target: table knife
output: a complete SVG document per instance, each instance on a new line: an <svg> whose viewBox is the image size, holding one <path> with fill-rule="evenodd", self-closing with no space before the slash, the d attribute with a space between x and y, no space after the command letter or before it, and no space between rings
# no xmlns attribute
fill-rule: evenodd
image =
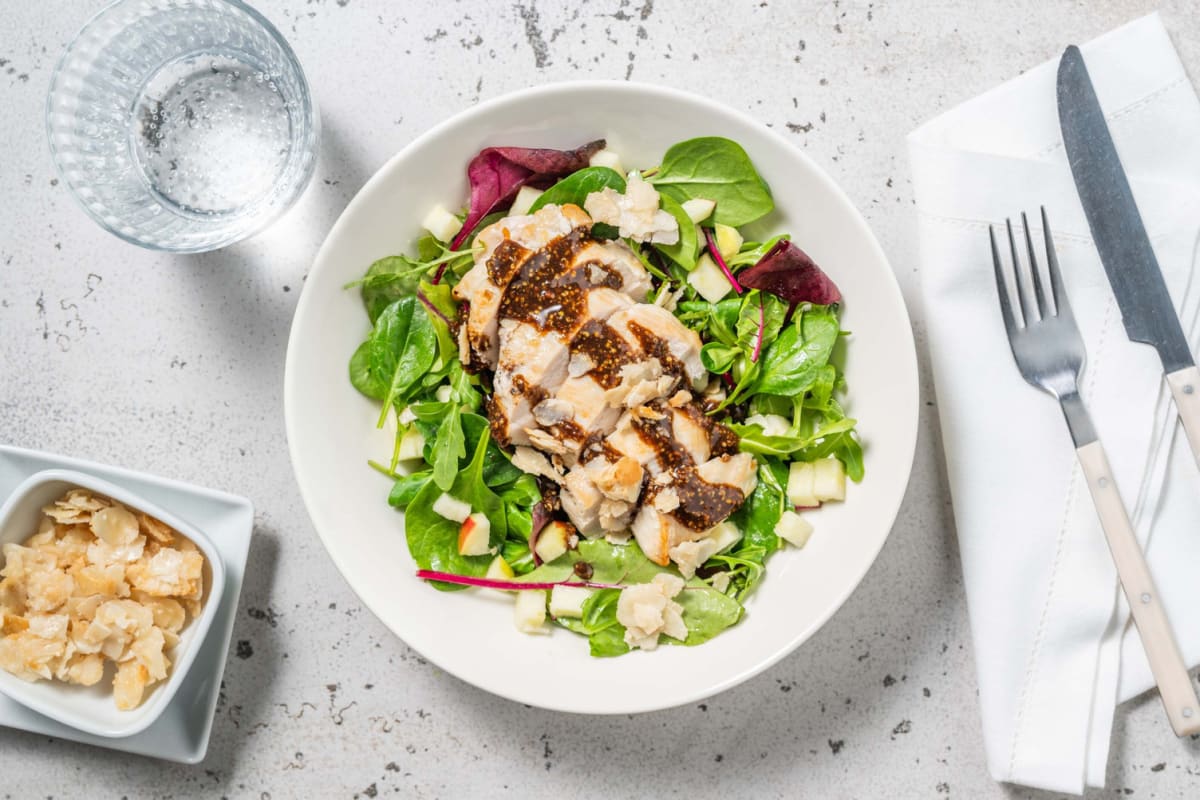
<svg viewBox="0 0 1200 800"><path fill-rule="evenodd" d="M1096 246L1116 298L1129 339L1156 347L1193 454L1200 462L1200 374L1166 286L1080 50L1073 45L1066 50L1060 61L1057 78L1058 111L1065 148L1076 187Z"/></svg>

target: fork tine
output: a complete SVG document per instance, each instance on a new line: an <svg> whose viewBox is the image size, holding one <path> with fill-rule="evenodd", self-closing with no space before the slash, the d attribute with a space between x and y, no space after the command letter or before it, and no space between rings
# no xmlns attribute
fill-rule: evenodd
<svg viewBox="0 0 1200 800"><path fill-rule="evenodd" d="M1048 269L1056 312L1058 316L1073 319L1072 313L1064 287L1045 207L1041 206L1041 213L1047 257Z"/></svg>
<svg viewBox="0 0 1200 800"><path fill-rule="evenodd" d="M1011 304L1008 282L1004 274L1003 263L996 240L994 228L989 225L989 235L994 264L994 269L1000 306L1006 330L1010 339L1020 325L1014 316Z"/></svg>
<svg viewBox="0 0 1200 800"><path fill-rule="evenodd" d="M1029 260L1029 266L1032 279L1034 296L1036 300L1040 317L1045 319L1051 316L1051 307L1042 282L1040 269L1033 245L1029 224L1026 213L1022 210L1021 217Z"/></svg>
<svg viewBox="0 0 1200 800"><path fill-rule="evenodd" d="M1021 259L1018 251L1010 218L1005 220L1012 259L1012 271L1015 282L1017 298L1022 312L1023 324L1026 327L1037 320L1034 312L1034 303L1029 291L1028 282L1022 277Z"/></svg>

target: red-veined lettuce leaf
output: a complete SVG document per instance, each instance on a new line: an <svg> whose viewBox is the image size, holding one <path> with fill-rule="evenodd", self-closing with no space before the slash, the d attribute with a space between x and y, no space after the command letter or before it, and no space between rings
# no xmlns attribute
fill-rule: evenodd
<svg viewBox="0 0 1200 800"><path fill-rule="evenodd" d="M841 294L834 282L824 273L806 253L789 240L781 240L754 265L738 274L738 279L742 286L757 289L773 294L792 304L807 302L819 305L827 305L841 301Z"/></svg>

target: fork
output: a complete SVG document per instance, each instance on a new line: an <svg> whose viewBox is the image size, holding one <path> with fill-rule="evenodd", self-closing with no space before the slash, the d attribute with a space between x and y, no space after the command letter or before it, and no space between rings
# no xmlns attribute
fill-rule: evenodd
<svg viewBox="0 0 1200 800"><path fill-rule="evenodd" d="M1041 211L1050 292L1044 286L1026 214L1020 214L1028 257L1029 275L1024 275L1011 220L1006 220L1014 286L1009 282L993 228L989 231L999 302L1013 356L1024 380L1050 394L1059 400L1127 600L1172 727L1177 736L1200 733L1200 704L1176 642L1152 576L1121 499L1108 460L1080 394L1078 384L1087 353L1064 288L1044 206Z"/></svg>

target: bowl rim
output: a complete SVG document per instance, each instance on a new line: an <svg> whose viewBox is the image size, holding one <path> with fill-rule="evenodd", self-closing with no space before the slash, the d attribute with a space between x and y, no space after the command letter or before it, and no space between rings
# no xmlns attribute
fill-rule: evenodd
<svg viewBox="0 0 1200 800"><path fill-rule="evenodd" d="M186 521L135 493L101 478L74 469L52 468L36 472L24 479L0 505L0 532L6 528L12 515L24 499L39 487L52 482L64 482L102 494L163 522L195 543L209 563L212 579L200 616L191 623L194 629L189 646L177 653L167 680L156 689L148 710L126 725L103 725L76 714L59 704L47 703L22 691L27 682L0 670L0 693L37 712L66 725L94 735L109 738L124 738L142 732L155 723L170 704L192 665L215 617L226 584L226 572L222 554L204 533ZM4 559L0 553L0 567Z"/></svg>
<svg viewBox="0 0 1200 800"><path fill-rule="evenodd" d="M77 206L103 230L130 244L153 251L185 255L210 252L224 248L253 237L281 218L297 203L311 182L319 160L322 129L319 108L300 59L282 33L264 14L241 0L206 0L209 5L228 5L242 12L263 29L280 47L286 58L296 66L300 91L299 101L309 122L311 146L299 178L286 201L248 227L209 244L171 247L147 241L113 227L83 200L63 165L54 138L52 103L57 93L64 69L85 34L118 6L139 0L112 0L87 18L64 47L52 71L44 104L44 118L47 146L56 174Z"/></svg>
<svg viewBox="0 0 1200 800"><path fill-rule="evenodd" d="M545 704L489 686L479 688L512 701L560 712L583 714L627 714L657 711L696 702L723 692L770 668L807 641L837 613L860 585L892 533L910 483L919 431L920 411L919 369L911 317L893 267L861 212L822 166L781 134L749 114L693 92L656 84L614 80L557 81L502 94L460 111L435 124L388 158L368 179L349 202L326 235L313 260L309 275L322 268L335 241L360 207L375 201L378 188L387 182L409 156L450 129L476 122L503 106L538 98L550 103L555 95L595 91L611 91L656 96L667 100L707 106L719 114L760 131L790 153L845 207L858 234L886 269L881 277L894 297L907 332L894 355L904 361L903 372L913 376L911 397L905 398L912 411L910 423L904 426L904 438L895 445L904 456L903 486L887 510L888 529L860 568L809 626L797 630L787 643L768 656L703 688L664 701L626 705L616 704L603 710L559 704ZM345 563L316 524L313 509L316 505L299 473L301 432L296 429L296 405L300 388L296 383L298 322L311 314L310 307L318 302L310 291L302 291L294 313L285 360L284 391L285 428L290 458L300 495L320 541L349 588L385 628L428 661L465 682L453 665L408 643L389 622L383 610L375 607L356 590Z"/></svg>

